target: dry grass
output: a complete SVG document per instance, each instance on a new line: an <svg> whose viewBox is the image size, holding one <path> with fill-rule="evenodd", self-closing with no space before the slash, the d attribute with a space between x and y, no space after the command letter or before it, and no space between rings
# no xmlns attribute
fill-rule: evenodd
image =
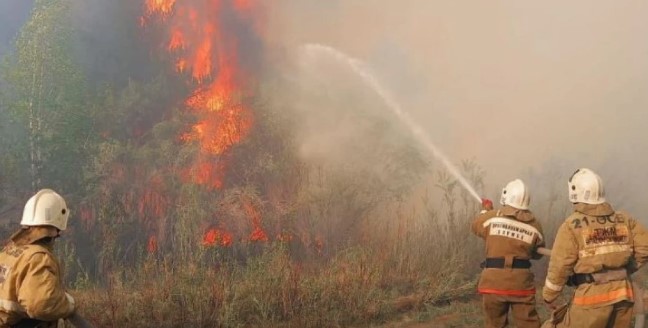
<svg viewBox="0 0 648 328"><path fill-rule="evenodd" d="M402 286L402 281L390 282L384 278L394 276L393 272L385 272L384 266L376 265L374 253L356 248L343 252L318 268L307 269L291 259L285 247L279 245L269 248L264 254L243 264L211 268L198 264L172 265L168 263L151 260L134 270L125 269L113 273L108 279L109 283L106 287L86 286L73 292L82 306L82 312L100 327L265 327L269 326L296 327L343 327L366 324L376 324L397 318L401 313L424 309L434 303L429 294L425 285L409 286L413 290L420 289L416 295L403 295L392 286ZM462 297L470 294L459 287L457 296ZM443 296L449 303L452 296L448 290ZM436 279L422 274L419 281Z"/></svg>
<svg viewBox="0 0 648 328"><path fill-rule="evenodd" d="M291 241L248 242L227 248L218 246L205 248L194 241L200 231L194 219L201 214L201 203L182 207L171 231L172 241L170 251L148 254L143 246L123 248L123 244L131 245L133 238L107 222L102 230L96 264L87 271L78 257L83 253L70 244L61 248L69 281L75 288L70 291L79 301L81 313L100 327L367 327L402 321L413 316L417 322L433 319L460 304L466 304L466 311L472 307L481 251L480 241L469 233L469 223L478 209L452 179L444 175L438 180L441 200L434 202L427 192L417 204L400 201L383 202L362 185L318 180L314 191L301 192L295 203L289 204L284 216L265 215L265 224L272 225L278 222L290 231L316 231L324 240L321 250L314 239L295 238ZM124 214L106 207L105 215ZM190 193L187 198L198 198Z"/></svg>

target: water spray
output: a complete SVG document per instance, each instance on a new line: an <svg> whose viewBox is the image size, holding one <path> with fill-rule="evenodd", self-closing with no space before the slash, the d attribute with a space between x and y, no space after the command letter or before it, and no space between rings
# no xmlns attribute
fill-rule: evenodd
<svg viewBox="0 0 648 328"><path fill-rule="evenodd" d="M383 87L365 64L359 60L349 56L332 47L319 44L307 44L302 47L303 52L310 56L317 54L323 54L347 65L367 84L381 97L387 106L410 130L418 141L433 154L460 183L478 202L483 201L479 195L457 168L437 146L433 143L423 129L411 119L407 113L403 111L399 103L395 101L388 91Z"/></svg>

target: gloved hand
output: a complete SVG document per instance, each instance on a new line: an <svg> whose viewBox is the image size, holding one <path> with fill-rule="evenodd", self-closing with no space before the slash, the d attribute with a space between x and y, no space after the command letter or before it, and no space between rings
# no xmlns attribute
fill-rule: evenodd
<svg viewBox="0 0 648 328"><path fill-rule="evenodd" d="M561 296L561 291L557 291L546 287L545 285L542 290L542 298L545 304L549 309L554 310L564 302L560 302L559 300L560 294Z"/></svg>
<svg viewBox="0 0 648 328"><path fill-rule="evenodd" d="M561 305L557 297L555 300L551 301L543 300L545 305L550 311L554 311L555 310Z"/></svg>
<svg viewBox="0 0 648 328"><path fill-rule="evenodd" d="M69 303L69 308L68 310L69 314L73 314L76 310L76 303L74 298L69 293L65 292L65 295Z"/></svg>
<svg viewBox="0 0 648 328"><path fill-rule="evenodd" d="M493 204L491 200L484 198L482 198L482 209L488 211L493 210Z"/></svg>

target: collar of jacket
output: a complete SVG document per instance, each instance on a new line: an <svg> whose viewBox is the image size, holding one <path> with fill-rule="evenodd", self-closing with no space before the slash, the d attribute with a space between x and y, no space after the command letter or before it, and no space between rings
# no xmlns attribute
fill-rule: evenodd
<svg viewBox="0 0 648 328"><path fill-rule="evenodd" d="M574 203L574 211L587 215L592 216L608 216L614 214L614 211L612 207L609 203L606 202L601 204L596 204Z"/></svg>
<svg viewBox="0 0 648 328"><path fill-rule="evenodd" d="M22 228L11 236L11 241L17 246L21 246L25 245L32 244L44 238L49 237L54 237L58 236L58 232L55 227L43 226L32 226L28 227L24 227ZM42 246L48 246L47 244Z"/></svg>
<svg viewBox="0 0 648 328"><path fill-rule="evenodd" d="M527 210L523 210L512 207L508 205L505 205L498 211L500 216L501 215L506 216L510 216L514 217L518 220L524 222L530 222L534 220L535 220L535 218L531 211Z"/></svg>

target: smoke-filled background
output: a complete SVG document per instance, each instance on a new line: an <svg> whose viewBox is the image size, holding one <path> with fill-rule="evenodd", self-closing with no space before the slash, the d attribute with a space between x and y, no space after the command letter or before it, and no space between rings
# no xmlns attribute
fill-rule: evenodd
<svg viewBox="0 0 648 328"><path fill-rule="evenodd" d="M432 139L454 159L473 158L487 171L489 186L499 186L517 176L526 177L529 169L540 174L550 166L558 166L557 175L545 175L541 179L565 181L576 167L592 167L607 181L610 199L622 203L640 216L646 209L641 195L648 176L642 173L647 160L642 154L646 140L645 131L646 78L648 42L642 35L646 29L645 2L635 1L620 4L603 1L580 1L565 3L555 1L527 3L498 1L479 4L462 1L349 2L335 1L326 3L294 1L274 9L278 42L295 46L301 43L314 41L329 44L356 57L366 60L409 112L429 133ZM532 189L535 195L545 192L535 180Z"/></svg>
<svg viewBox="0 0 648 328"><path fill-rule="evenodd" d="M8 0L0 2L0 55L6 53L7 50L12 48L12 43L20 28L25 22L28 19L31 8L34 5L32 1Z"/></svg>
<svg viewBox="0 0 648 328"><path fill-rule="evenodd" d="M498 200L501 188L511 179L522 178L531 188L533 210L541 217L550 236L569 209L566 180L579 167L590 167L603 177L611 204L645 220L644 186L648 183L645 154L648 89L648 4L642 1L509 2L427 1L346 1L288 0L265 2L252 0L30 1L0 0L0 56L5 57L0 78L0 216L13 228L26 198L36 189L49 186L63 193L73 209L71 245L66 251L75 281L96 279L113 287L112 274L125 264L151 260L204 263L244 262L267 253L272 243L286 246L292 261L346 263L337 256L349 256L349 262L360 262L348 247L384 251L376 285L398 285L398 296L432 284L429 276L445 275L434 262L450 258L463 283L475 274L476 238L468 235L469 222L479 206L395 111L400 108L449 159L481 196ZM278 321L305 316L292 306L305 299L300 290L302 264L293 265L289 277ZM358 321L377 319L383 306L368 303L332 306L368 308ZM219 289L219 302L227 303L226 293ZM374 275L359 273L368 285Z"/></svg>
<svg viewBox="0 0 648 328"><path fill-rule="evenodd" d="M561 165L560 175L544 177L563 182L575 168L585 166L598 170L607 183L611 199L624 202L630 210L641 213L641 190L645 182L641 169L646 163L642 152L645 115L642 107L646 102L646 56L648 43L642 35L647 22L643 13L646 5L639 0L621 4L599 1L475 4L458 1L355 2L281 1L267 6L264 15L265 39L270 49L264 56L295 52L301 44L314 42L329 45L366 62L412 117L426 129L431 139L454 160L473 158L488 172L488 196L495 197L496 190L510 179L528 174L529 169L539 173L547 166ZM78 57L94 72L109 76L138 77L147 66L136 60L123 60L122 48L141 53L143 62L151 51L150 35L144 35L137 24L123 20L136 17L140 4L85 2L74 5L74 21L83 41ZM0 3L0 52L7 53L21 26L27 19L33 2L7 0ZM337 75L349 74L341 66L338 73L318 78L333 85ZM374 96L359 85L355 91L365 100ZM285 74L295 74L278 67L272 68ZM270 59L268 65L285 64ZM295 96L284 90L286 100ZM330 119L334 121L338 118L331 112ZM543 190L534 189L534 194L541 194ZM256 53L260 49L245 49Z"/></svg>

